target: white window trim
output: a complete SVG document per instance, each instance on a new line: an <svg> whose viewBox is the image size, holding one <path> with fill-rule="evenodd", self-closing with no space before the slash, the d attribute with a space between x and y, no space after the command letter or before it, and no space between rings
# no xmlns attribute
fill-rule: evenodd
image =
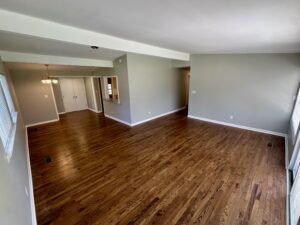
<svg viewBox="0 0 300 225"><path fill-rule="evenodd" d="M13 150L15 139L16 132L17 122L17 112L15 116L15 121L13 126L11 134L9 138L9 140L5 147L4 146L6 156L9 161L12 155L13 151Z"/></svg>
<svg viewBox="0 0 300 225"><path fill-rule="evenodd" d="M8 109L9 113L12 123L12 127L9 135L8 140L6 143L2 143L4 142L0 140L1 143L5 152L5 154L8 160L10 160L11 156L12 156L15 138L16 132L17 122L18 114L15 110L15 106L11 96L10 90L7 83L6 77L2 74L0 74L0 76L3 76L3 78L1 77L0 83L3 94L7 109ZM4 77L4 81L5 83L4 85L2 81ZM11 101L9 105L8 101ZM11 105L11 108L8 106Z"/></svg>

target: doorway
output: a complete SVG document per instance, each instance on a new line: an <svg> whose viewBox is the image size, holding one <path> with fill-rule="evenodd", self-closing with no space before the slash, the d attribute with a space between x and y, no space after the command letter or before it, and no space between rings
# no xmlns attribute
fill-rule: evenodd
<svg viewBox="0 0 300 225"><path fill-rule="evenodd" d="M180 74L183 78L184 85L183 89L184 107L185 105L186 109L188 109L189 97L190 80L190 67L182 67L184 68L180 68Z"/></svg>
<svg viewBox="0 0 300 225"><path fill-rule="evenodd" d="M100 111L104 113L105 112L104 110L103 97L102 86L102 82L100 77L93 77L92 80L93 78L94 91L96 106L98 111L100 112Z"/></svg>
<svg viewBox="0 0 300 225"><path fill-rule="evenodd" d="M75 111L84 110L88 108L87 101L85 85L84 80L83 78L60 78L60 85L65 112L70 112Z"/></svg>

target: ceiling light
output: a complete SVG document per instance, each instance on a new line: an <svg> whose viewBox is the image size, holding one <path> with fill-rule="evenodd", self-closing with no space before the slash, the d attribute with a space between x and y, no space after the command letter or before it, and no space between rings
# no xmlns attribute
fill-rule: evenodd
<svg viewBox="0 0 300 225"><path fill-rule="evenodd" d="M59 83L58 82L58 80L56 79L52 79L52 83L55 84Z"/></svg>
<svg viewBox="0 0 300 225"><path fill-rule="evenodd" d="M49 65L47 63L45 66L46 68L47 78L44 78L42 75L42 80L40 81L44 84L52 84L50 83L57 84L58 82L58 80L56 79L50 79L49 74L49 68L48 70Z"/></svg>

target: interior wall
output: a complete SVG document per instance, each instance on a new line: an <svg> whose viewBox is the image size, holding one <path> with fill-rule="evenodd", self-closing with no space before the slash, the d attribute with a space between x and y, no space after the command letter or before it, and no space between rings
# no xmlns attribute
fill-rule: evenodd
<svg viewBox="0 0 300 225"><path fill-rule="evenodd" d="M128 64L129 85L131 112L131 119L132 123L138 122L176 110L185 106L185 82L184 78L178 69L173 68L172 60L158 57L129 53L127 54Z"/></svg>
<svg viewBox="0 0 300 225"><path fill-rule="evenodd" d="M42 77L40 71L11 71L11 75L18 100L23 120L26 126L27 125L48 121L57 120L58 118L55 103L55 101L51 87L51 85L47 84L42 84L41 81Z"/></svg>
<svg viewBox="0 0 300 225"><path fill-rule="evenodd" d="M93 85L92 87L93 83L93 78L91 77L85 77L84 80L86 89L86 93L88 108L93 110L97 111L97 108L95 103L94 94Z"/></svg>
<svg viewBox="0 0 300 225"><path fill-rule="evenodd" d="M129 90L128 76L127 61L127 55L125 55L118 58L113 61L113 70L111 71L108 70L106 73L97 72L96 71L95 76L104 76L115 75L118 77L118 81L119 93L120 103L114 103L109 101L103 100L104 110L106 115L114 117L127 123L131 123L130 107ZM102 80L102 86L103 84L103 78ZM104 91L104 88L102 88L102 91ZM103 95L104 97L104 92Z"/></svg>
<svg viewBox="0 0 300 225"><path fill-rule="evenodd" d="M290 116L300 78L300 54L229 54L227 55L191 55L191 72L189 110L189 115L224 122L286 134L288 130ZM229 119L232 114L233 119Z"/></svg>
<svg viewBox="0 0 300 225"><path fill-rule="evenodd" d="M30 196L29 177L29 173L28 169L30 165L27 165L27 154L25 134L25 130L23 122L19 114L17 124L16 132L12 155L9 162L6 158L3 147L0 143L0 178L1 182L0 189L0 212L1 224L28 225L32 225L30 198L34 196ZM5 75L8 81L10 88L13 89L10 77L8 72L5 68L0 59L0 73ZM14 98L14 102L18 102L13 93L12 96ZM29 195L28 197L25 191L25 187L28 191ZM18 112L18 104L15 104L17 110Z"/></svg>

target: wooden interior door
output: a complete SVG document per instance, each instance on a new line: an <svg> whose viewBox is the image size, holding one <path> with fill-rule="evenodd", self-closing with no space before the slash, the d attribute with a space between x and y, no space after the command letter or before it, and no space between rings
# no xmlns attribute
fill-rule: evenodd
<svg viewBox="0 0 300 225"><path fill-rule="evenodd" d="M75 94L73 86L73 82L72 79L66 78L60 78L60 86L63 100L65 111L65 112L69 112L76 111L77 109L77 105L75 99Z"/></svg>

